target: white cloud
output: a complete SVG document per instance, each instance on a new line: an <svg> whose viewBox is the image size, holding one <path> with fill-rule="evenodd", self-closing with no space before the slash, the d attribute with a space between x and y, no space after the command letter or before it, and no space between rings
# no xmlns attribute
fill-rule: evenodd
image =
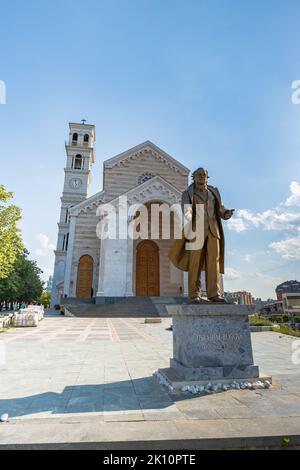
<svg viewBox="0 0 300 470"><path fill-rule="evenodd" d="M258 227L261 219L261 215L259 214L255 215L251 212L248 210L244 209L240 209L237 211L237 215L244 221L252 223L254 226ZM245 225L249 227L249 224Z"/></svg>
<svg viewBox="0 0 300 470"><path fill-rule="evenodd" d="M291 196L290 196L286 199L285 204L287 206L300 206L300 185L298 182L294 181L293 181L290 186Z"/></svg>
<svg viewBox="0 0 300 470"><path fill-rule="evenodd" d="M47 267L43 267L40 269L42 269L45 276L50 277L48 276L53 275L53 269Z"/></svg>
<svg viewBox="0 0 300 470"><path fill-rule="evenodd" d="M225 274L224 276L226 281L235 280L241 278L241 273L233 268L229 268L231 267L225 269Z"/></svg>
<svg viewBox="0 0 300 470"><path fill-rule="evenodd" d="M290 189L291 195L287 198L285 202L280 204L276 207L259 213L253 213L252 211L245 209L239 209L236 213L236 217L228 221L227 225L229 229L237 232L241 232L253 228L261 228L265 230L283 230L292 231L299 230L300 226L300 211L296 207L300 206L300 184L294 180L290 185ZM287 207L291 208L287 211Z"/></svg>
<svg viewBox="0 0 300 470"><path fill-rule="evenodd" d="M42 276L41 276L44 281L47 281L49 278L49 276L53 275L53 269L46 267L41 267L41 268L43 272Z"/></svg>
<svg viewBox="0 0 300 470"><path fill-rule="evenodd" d="M243 258L246 262L250 262L253 258L253 255L249 254L246 254Z"/></svg>
<svg viewBox="0 0 300 470"><path fill-rule="evenodd" d="M231 230L238 232L241 232L247 230L247 226L242 218L233 218L227 221L227 227Z"/></svg>
<svg viewBox="0 0 300 470"><path fill-rule="evenodd" d="M35 250L35 254L38 256L45 256L47 255L55 249L55 245L49 242L49 238L46 234L40 233L39 234L35 234L35 238L39 240L40 243L40 247Z"/></svg>
<svg viewBox="0 0 300 470"><path fill-rule="evenodd" d="M269 246L282 256L282 258L287 259L291 259L300 260L300 236L297 237L291 238L290 238L276 242L271 243Z"/></svg>
<svg viewBox="0 0 300 470"><path fill-rule="evenodd" d="M281 280L281 277L272 276L267 274L263 272L256 271L256 272L249 274L249 277L252 277L259 281L260 284L265 284L263 285L274 287L275 290L275 286L278 285Z"/></svg>
<svg viewBox="0 0 300 470"><path fill-rule="evenodd" d="M261 213L253 214L251 211L242 209L237 211L238 215L245 223L246 227L250 228L251 224L257 228L263 228L267 230L290 230L297 229L300 225L300 212L282 212L282 209L279 207L274 209L268 210Z"/></svg>

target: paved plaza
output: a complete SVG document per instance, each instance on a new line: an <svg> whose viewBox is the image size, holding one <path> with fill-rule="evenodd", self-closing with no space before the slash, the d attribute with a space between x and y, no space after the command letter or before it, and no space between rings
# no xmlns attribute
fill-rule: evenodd
<svg viewBox="0 0 300 470"><path fill-rule="evenodd" d="M252 334L254 363L259 365L262 373L273 376L273 387L268 390L238 390L199 396L182 393L167 392L153 377L153 372L160 368L168 367L172 351L172 333L169 329L171 319L163 318L161 323L145 323L144 318L67 318L53 313L47 315L37 328L16 328L0 335L1 364L0 369L0 414L8 412L10 422L0 423L0 445L58 443L98 443L109 448L113 444L129 448L132 442L136 443L155 442L154 447L180 446L193 448L218 439L224 443L229 437L236 440L277 436L300 436L300 365L293 364L291 359L293 338L270 332Z"/></svg>

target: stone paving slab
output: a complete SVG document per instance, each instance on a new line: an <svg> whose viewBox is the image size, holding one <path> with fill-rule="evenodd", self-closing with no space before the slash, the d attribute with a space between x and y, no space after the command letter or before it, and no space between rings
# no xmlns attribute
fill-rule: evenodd
<svg viewBox="0 0 300 470"><path fill-rule="evenodd" d="M167 445L195 445L212 446L211 439L215 439L215 445L228 446L226 439L256 438L260 440L269 436L300 435L300 365L293 364L291 358L294 338L271 332L253 333L252 338L255 363L259 365L262 372L273 376L273 387L268 390L243 391L233 390L213 395L193 396L179 392L169 393L151 376L156 369L167 367L172 353L172 333L167 330L172 320L164 318L161 323L145 323L143 318L121 319L67 318L58 316L45 318L35 330L13 329L0 335L1 351L5 351L5 361L0 364L0 414L7 412L11 418L9 423L0 423L0 445L43 443L92 443L104 444L110 442L129 448L132 442L140 442L141 446L160 446L160 439ZM104 328L109 340L104 340L94 331L100 326ZM130 328L132 336L129 340L126 333ZM68 337L58 339L59 334Z"/></svg>

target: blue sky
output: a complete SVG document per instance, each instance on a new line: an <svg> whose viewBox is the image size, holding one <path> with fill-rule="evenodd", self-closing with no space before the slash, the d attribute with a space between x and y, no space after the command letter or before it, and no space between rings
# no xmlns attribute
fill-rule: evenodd
<svg viewBox="0 0 300 470"><path fill-rule="evenodd" d="M237 1L233 0L127 0L88 0L84 2L76 0L1 1L0 22L0 79L6 83L6 105L0 105L0 134L1 182L15 194L15 201L23 210L22 230L26 246L48 276L53 266L52 247L56 242L59 207L64 175L65 156L64 143L68 135L68 123L85 118L96 126L96 163L93 168L93 193L102 187L102 161L147 139L152 141L191 169L201 166L207 167L211 176L210 183L218 186L227 205L237 209L234 221L226 227L227 271L225 286L226 290L245 289L262 298L275 297L274 288L279 281L300 278L300 164L300 107L291 102L292 82L300 78L299 27L300 3L296 0Z"/></svg>

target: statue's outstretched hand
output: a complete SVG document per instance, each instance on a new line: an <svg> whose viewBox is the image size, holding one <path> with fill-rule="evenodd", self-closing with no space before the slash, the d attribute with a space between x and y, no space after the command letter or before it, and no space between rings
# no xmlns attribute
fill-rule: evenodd
<svg viewBox="0 0 300 470"><path fill-rule="evenodd" d="M231 218L232 217L235 210L236 209L229 209L225 211L224 215L224 219L227 220Z"/></svg>

